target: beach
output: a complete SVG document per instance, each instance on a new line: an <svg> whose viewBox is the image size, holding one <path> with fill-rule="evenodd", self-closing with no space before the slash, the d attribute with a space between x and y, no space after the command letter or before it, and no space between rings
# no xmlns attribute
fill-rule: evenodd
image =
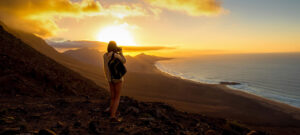
<svg viewBox="0 0 300 135"><path fill-rule="evenodd" d="M209 116L225 118L240 121L254 128L268 131L275 134L300 134L300 109L286 104L273 101L252 94L228 88L224 85L210 84L205 84L183 79L169 75L158 70L154 65L154 61L146 63L140 63L135 66L147 67L148 71L144 72L139 71L135 72L130 72L126 75L123 94L143 101L158 101L165 102L180 110L185 111L204 114Z"/></svg>

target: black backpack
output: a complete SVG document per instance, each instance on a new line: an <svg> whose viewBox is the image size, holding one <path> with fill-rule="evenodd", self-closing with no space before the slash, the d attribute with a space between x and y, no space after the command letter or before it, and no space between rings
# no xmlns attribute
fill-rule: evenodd
<svg viewBox="0 0 300 135"><path fill-rule="evenodd" d="M114 54L113 52L112 57L108 63L108 65L111 75L111 79L120 79L125 75L127 71L124 65L119 59L114 57L115 52Z"/></svg>

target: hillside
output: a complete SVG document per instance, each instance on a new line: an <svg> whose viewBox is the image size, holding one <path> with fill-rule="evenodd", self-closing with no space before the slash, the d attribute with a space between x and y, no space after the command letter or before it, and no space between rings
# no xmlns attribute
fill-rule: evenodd
<svg viewBox="0 0 300 135"><path fill-rule="evenodd" d="M156 61L161 60L166 60L171 58L164 58L155 56L147 55L142 53L133 57L131 56L125 56L126 58L126 66L128 71L131 72L140 72L144 73L153 71L155 69L154 64ZM98 50L90 48L82 48L80 49L64 51L66 52L62 53L73 58L83 63L88 64L92 66L96 66L97 67L102 68L103 62L103 56L104 52L99 52Z"/></svg>
<svg viewBox="0 0 300 135"><path fill-rule="evenodd" d="M117 134L208 134L246 134L251 131L246 127L236 122L229 121L224 119L212 118L196 114L192 114L178 111L167 105L162 103L146 102L140 102L127 97L122 97L120 105L120 112L124 119L121 123L111 123L107 117L102 111L108 104L108 93L102 88L98 86L90 80L86 79L79 74L67 68L35 50L21 40L10 34L0 27L0 69L0 86L1 84L0 95L0 134L52 134ZM264 133L257 132L259 135Z"/></svg>
<svg viewBox="0 0 300 135"><path fill-rule="evenodd" d="M4 31L1 26L1 46L0 51L1 71L0 69L1 77L1 96L4 96L6 94L13 96L17 94L20 95L38 96L53 95L72 96L87 95L102 94L103 97L106 93L104 89L99 87L91 81L84 78L76 72L72 71L57 63L53 60L43 55L36 51L32 48L13 36Z"/></svg>
<svg viewBox="0 0 300 135"><path fill-rule="evenodd" d="M102 67L103 61L103 54L105 53L99 52L99 51L95 49L85 48L80 48L82 49L70 50L69 50L62 53L73 58L81 62L95 66L100 67Z"/></svg>
<svg viewBox="0 0 300 135"><path fill-rule="evenodd" d="M54 60L58 63L63 65L68 68L93 81L98 85L102 87L106 87L106 83L104 83L104 77L103 70L99 69L99 67L93 66L92 65L83 63L73 58L67 56L58 52L53 48L46 43L43 39L32 34L18 30L12 29L6 26L0 21L0 23L6 31L7 31L34 49L44 55Z"/></svg>

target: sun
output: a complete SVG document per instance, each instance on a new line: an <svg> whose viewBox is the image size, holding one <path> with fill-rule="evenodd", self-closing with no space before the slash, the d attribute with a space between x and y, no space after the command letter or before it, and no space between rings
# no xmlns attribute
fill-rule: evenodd
<svg viewBox="0 0 300 135"><path fill-rule="evenodd" d="M98 42L99 41L106 42L112 41L112 40L117 42L118 45L131 46L136 46L136 44L132 35L128 29L125 26L121 25L118 25L114 26L110 26L106 27L101 30L100 31L97 37Z"/></svg>

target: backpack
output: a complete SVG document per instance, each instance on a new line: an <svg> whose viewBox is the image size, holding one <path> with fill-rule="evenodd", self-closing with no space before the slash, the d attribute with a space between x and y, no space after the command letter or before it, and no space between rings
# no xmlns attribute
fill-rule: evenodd
<svg viewBox="0 0 300 135"><path fill-rule="evenodd" d="M123 63L119 59L114 57L115 52L114 54L113 52L112 57L108 63L109 70L111 74L111 79L120 79L125 75L127 71Z"/></svg>

